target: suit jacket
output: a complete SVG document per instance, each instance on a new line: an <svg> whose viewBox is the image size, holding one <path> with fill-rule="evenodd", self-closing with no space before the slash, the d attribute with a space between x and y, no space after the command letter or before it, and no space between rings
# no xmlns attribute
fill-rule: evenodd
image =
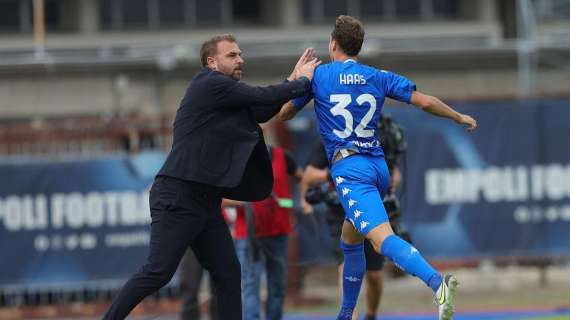
<svg viewBox="0 0 570 320"><path fill-rule="evenodd" d="M262 87L251 86L218 72L206 68L193 78L180 105L174 123L173 136L173 145L165 163L158 174L223 188L225 198L246 201L257 201L266 198L271 192L273 185L273 176L270 158L258 122L267 121L279 111L282 104L291 99L307 93L310 89L310 81L304 77L298 80L272 86Z"/></svg>

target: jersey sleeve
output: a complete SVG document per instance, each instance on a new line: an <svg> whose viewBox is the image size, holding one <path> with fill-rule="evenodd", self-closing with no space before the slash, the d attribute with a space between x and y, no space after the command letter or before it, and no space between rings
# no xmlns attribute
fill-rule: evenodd
<svg viewBox="0 0 570 320"><path fill-rule="evenodd" d="M293 99L293 103L294 107L298 110L300 110L306 106L314 97L314 96L315 83L318 83L321 76L323 75L325 68L321 65L322 66L317 66L317 68L315 69L313 78L311 84L311 90L307 93L297 98Z"/></svg>
<svg viewBox="0 0 570 320"><path fill-rule="evenodd" d="M294 107L298 110L300 110L304 108L310 101L313 97L313 94L311 93L306 93L306 94L300 97L296 98L292 100L293 104Z"/></svg>
<svg viewBox="0 0 570 320"><path fill-rule="evenodd" d="M383 88L385 92L387 97L406 103L410 103L412 93L416 90L416 85L411 81L405 77L388 71L383 70L379 70L377 75L378 77L379 85Z"/></svg>

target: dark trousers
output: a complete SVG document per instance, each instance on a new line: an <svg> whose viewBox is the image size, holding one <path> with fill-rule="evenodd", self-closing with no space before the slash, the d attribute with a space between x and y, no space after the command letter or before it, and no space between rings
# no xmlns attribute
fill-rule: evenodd
<svg viewBox="0 0 570 320"><path fill-rule="evenodd" d="M241 271L229 230L220 212L221 192L218 188L193 182L189 182L167 177L157 177L150 191L151 225L150 251L147 262L139 271L128 280L106 313L103 319L124 319L139 302L165 285L171 280L186 249L190 246L202 266L210 272L214 286L220 319L228 320L241 320Z"/></svg>
<svg viewBox="0 0 570 320"><path fill-rule="evenodd" d="M179 275L182 292L182 295L181 320L200 320L201 318L200 312L199 295L203 274L204 274L203 269L192 250L188 249L183 257L179 267ZM210 278L210 286L211 298L209 302L209 308L210 320L219 320L216 300L214 286Z"/></svg>

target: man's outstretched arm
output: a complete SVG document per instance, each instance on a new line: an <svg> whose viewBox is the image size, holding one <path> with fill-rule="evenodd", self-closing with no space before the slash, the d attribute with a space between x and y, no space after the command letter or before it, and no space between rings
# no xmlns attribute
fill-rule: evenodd
<svg viewBox="0 0 570 320"><path fill-rule="evenodd" d="M414 91L411 96L410 103L426 112L440 117L444 117L452 120L459 124L467 126L467 131L473 131L477 127L477 123L475 119L468 115L463 114L456 111L436 97L424 94L418 91Z"/></svg>

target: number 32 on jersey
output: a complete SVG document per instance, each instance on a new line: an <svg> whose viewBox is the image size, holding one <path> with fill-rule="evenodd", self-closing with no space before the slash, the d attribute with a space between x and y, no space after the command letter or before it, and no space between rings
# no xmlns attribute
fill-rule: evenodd
<svg viewBox="0 0 570 320"><path fill-rule="evenodd" d="M357 137L361 137L364 138L374 136L374 129L365 129L374 115L377 103L375 97L370 94L363 94L358 96L356 100L357 104L360 106L364 104L369 104L369 109L354 129L354 118L350 111L345 108L352 102L352 98L350 94L332 94L330 97L330 102L337 103L329 111L335 116L340 116L344 118L345 122L345 129L342 131L334 129L333 132L339 137L343 139L349 137L352 133L354 131Z"/></svg>

